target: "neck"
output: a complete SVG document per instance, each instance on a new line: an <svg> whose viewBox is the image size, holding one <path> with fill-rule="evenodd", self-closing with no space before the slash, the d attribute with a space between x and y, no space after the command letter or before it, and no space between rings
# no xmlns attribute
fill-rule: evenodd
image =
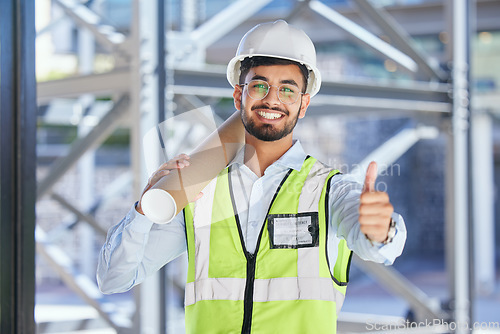
<svg viewBox="0 0 500 334"><path fill-rule="evenodd" d="M251 169L258 177L261 177L269 166L280 158L292 145L292 133L279 140L270 142L260 140L245 132L245 165Z"/></svg>

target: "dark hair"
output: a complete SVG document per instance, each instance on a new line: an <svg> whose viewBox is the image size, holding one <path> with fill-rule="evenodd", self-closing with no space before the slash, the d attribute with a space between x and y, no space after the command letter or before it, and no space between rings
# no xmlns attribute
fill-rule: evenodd
<svg viewBox="0 0 500 334"><path fill-rule="evenodd" d="M270 57L262 56L254 56L245 58L241 61L239 83L241 84L245 83L243 81L250 69L259 66L284 65L297 65L301 71L303 78L304 85L303 92L306 91L309 74L309 71L306 66L297 62L291 60L279 58Z"/></svg>

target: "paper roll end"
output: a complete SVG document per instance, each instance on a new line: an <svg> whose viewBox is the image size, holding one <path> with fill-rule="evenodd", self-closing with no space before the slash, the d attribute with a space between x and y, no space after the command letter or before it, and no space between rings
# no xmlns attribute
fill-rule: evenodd
<svg viewBox="0 0 500 334"><path fill-rule="evenodd" d="M160 224L165 224L170 222L174 217L176 213L177 209L176 203L174 199L167 191L160 189L149 189L143 196L141 202L141 206L145 216L149 219L155 223Z"/></svg>

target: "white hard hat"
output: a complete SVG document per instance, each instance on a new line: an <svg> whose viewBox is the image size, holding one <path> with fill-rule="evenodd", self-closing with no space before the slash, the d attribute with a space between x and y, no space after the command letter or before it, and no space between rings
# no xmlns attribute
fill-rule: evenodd
<svg viewBox="0 0 500 334"><path fill-rule="evenodd" d="M305 32L290 25L285 20L278 20L274 22L259 24L246 33L240 42L235 56L229 63L227 69L227 78L229 82L233 87L239 84L240 70L241 61L245 58L255 56L262 56L292 60L306 66L310 72L306 90L312 97L319 91L321 84L321 76L319 71L316 66L316 53L314 45Z"/></svg>

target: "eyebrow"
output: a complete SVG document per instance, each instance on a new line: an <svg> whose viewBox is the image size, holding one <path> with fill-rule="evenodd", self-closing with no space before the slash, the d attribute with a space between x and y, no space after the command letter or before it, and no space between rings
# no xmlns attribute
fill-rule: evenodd
<svg viewBox="0 0 500 334"><path fill-rule="evenodd" d="M281 84L290 84L298 87L298 84L292 79L288 80L283 80L282 79Z"/></svg>
<svg viewBox="0 0 500 334"><path fill-rule="evenodd" d="M269 80L265 77L260 75L255 75L250 79L253 80L260 80L267 81Z"/></svg>
<svg viewBox="0 0 500 334"><path fill-rule="evenodd" d="M289 84L294 85L298 87L298 85L295 80L291 79L286 79L288 80L282 80L281 79L280 84ZM268 80L268 78L260 75L255 75L250 79L253 80L262 80L267 82Z"/></svg>

